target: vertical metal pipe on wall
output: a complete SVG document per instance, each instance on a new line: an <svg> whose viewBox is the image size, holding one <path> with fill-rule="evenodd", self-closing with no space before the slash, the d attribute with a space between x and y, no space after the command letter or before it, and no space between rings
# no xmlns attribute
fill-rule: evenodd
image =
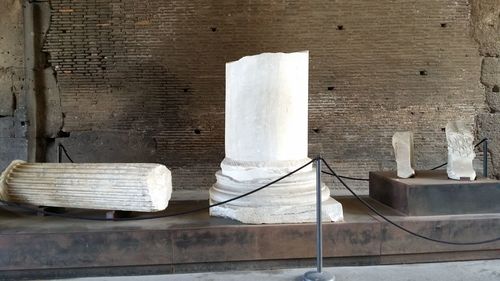
<svg viewBox="0 0 500 281"><path fill-rule="evenodd" d="M28 162L36 162L37 146L37 127L36 121L37 117L35 83L35 46L34 37L35 39L34 29L33 6L31 0L24 0L23 7L24 44L24 64L25 68L24 91L23 93L25 101L27 120L26 124L27 128L28 152Z"/></svg>
<svg viewBox="0 0 500 281"><path fill-rule="evenodd" d="M488 176L488 139L485 139L483 143L483 175L486 179Z"/></svg>

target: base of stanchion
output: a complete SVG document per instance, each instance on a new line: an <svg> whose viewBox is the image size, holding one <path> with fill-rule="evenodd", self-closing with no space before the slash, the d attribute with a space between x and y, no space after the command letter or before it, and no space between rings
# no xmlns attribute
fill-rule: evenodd
<svg viewBox="0 0 500 281"><path fill-rule="evenodd" d="M331 274L327 272L322 272L312 271L308 271L310 272L306 272L303 277L303 281L334 281L335 279L335 277Z"/></svg>

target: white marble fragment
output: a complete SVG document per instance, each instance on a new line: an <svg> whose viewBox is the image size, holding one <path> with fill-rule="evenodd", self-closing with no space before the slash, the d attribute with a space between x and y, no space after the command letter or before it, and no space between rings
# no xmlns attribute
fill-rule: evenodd
<svg viewBox="0 0 500 281"><path fill-rule="evenodd" d="M171 196L172 188L170 171L162 164L135 163L28 163L16 160L0 175L0 199L8 201L43 206L112 210L135 211L148 212L164 210L167 206Z"/></svg>
<svg viewBox="0 0 500 281"><path fill-rule="evenodd" d="M473 181L476 177L476 173L473 167L473 161L475 157L473 142L474 138L472 132L466 125L464 121L460 120L461 121L450 121L446 126L446 134L448 146L448 155L447 174L450 179L460 180L462 178L467 178Z"/></svg>
<svg viewBox="0 0 500 281"><path fill-rule="evenodd" d="M392 138L392 143L394 150L397 166L397 176L401 178L407 178L411 177L415 175L414 164L414 153L413 132L396 132Z"/></svg>
<svg viewBox="0 0 500 281"><path fill-rule="evenodd" d="M307 51L294 53L264 53L259 55L244 57L239 60L226 64L225 158L221 164L221 171L216 173L217 181L210 190L210 203L218 203L242 194L268 183L288 173L310 161L307 155L308 141L308 67L309 57ZM310 164L305 169L282 181L249 196L210 209L210 215L232 218L245 223L298 223L315 221L315 172ZM322 185L323 217L325 221L343 220L342 205L330 197L330 191L327 186Z"/></svg>

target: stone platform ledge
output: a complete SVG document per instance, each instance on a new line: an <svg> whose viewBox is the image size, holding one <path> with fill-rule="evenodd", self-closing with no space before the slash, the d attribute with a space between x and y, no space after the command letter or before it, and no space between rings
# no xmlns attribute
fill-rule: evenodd
<svg viewBox="0 0 500 281"><path fill-rule="evenodd" d="M85 276L98 276L124 274L142 274L178 272L198 272L220 270L297 267L297 265L314 266L316 240L316 227L314 223L293 224L247 225L231 220L209 216L206 210L182 216L142 221L112 222L84 221L50 217L38 217L20 213L14 213L8 210L0 210L0 276L16 280L23 279L57 278ZM359 265L485 259L500 259L500 241L488 244L468 246L445 245L423 240L401 231L370 212L353 198L336 198L344 207L344 223L323 223L325 265ZM454 241L477 241L490 239L500 234L500 214L448 216L414 217L402 216L396 211L369 198L364 198L384 215L418 233L438 239ZM199 202L172 202L166 213L185 211L209 205L207 201ZM79 215L97 215L93 212L85 213L81 210L68 210Z"/></svg>

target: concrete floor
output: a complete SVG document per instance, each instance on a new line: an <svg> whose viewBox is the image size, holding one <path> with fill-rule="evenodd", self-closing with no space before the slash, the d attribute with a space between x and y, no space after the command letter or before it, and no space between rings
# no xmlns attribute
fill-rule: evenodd
<svg viewBox="0 0 500 281"><path fill-rule="evenodd" d="M500 281L500 260L489 260L487 261L453 262L445 263L436 263L401 265L371 266L343 267L326 268L325 270L335 275L337 281ZM184 274L172 274L166 275L102 277L69 279L63 280L80 281L131 281L135 280L154 281L190 281L194 280L207 281L252 281L269 280L278 281L291 280L296 281L300 280L303 273L311 269L294 269L262 271L219 272Z"/></svg>

